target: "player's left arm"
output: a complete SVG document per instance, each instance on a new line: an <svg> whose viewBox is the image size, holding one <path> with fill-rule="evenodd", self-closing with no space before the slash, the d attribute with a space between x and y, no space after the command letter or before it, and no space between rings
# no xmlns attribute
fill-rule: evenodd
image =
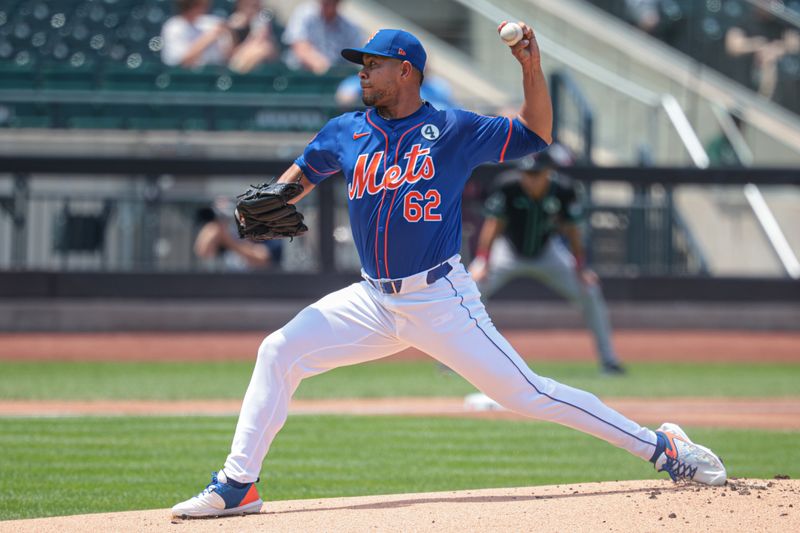
<svg viewBox="0 0 800 533"><path fill-rule="evenodd" d="M489 215L484 221L480 231L475 256L469 265L468 270L476 283L483 281L488 276L490 268L489 257L494 242L503 232L505 228L505 221L500 218Z"/></svg>
<svg viewBox="0 0 800 533"><path fill-rule="evenodd" d="M541 65L541 53L533 29L520 20L519 24L523 31L523 39L511 48L511 52L521 65L524 99L519 112L519 119L527 128L535 133L548 144L552 143L553 110L546 80ZM505 22L498 27L498 33L505 24Z"/></svg>

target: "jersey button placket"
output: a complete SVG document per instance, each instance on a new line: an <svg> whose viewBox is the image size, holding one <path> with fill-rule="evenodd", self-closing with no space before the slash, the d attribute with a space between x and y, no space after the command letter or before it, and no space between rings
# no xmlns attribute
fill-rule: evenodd
<svg viewBox="0 0 800 533"><path fill-rule="evenodd" d="M385 277L380 273L385 272L385 266L384 261L383 259L379 257L378 262L379 269L378 276L380 278ZM378 228L378 232L381 238L383 236L384 232L385 226L381 225Z"/></svg>
<svg viewBox="0 0 800 533"><path fill-rule="evenodd" d="M387 143L388 152L386 155L387 159L387 163L392 164L396 163L392 156L390 160L390 154L394 153L394 148L396 144L399 134L395 131L391 131L388 136L390 140L390 143ZM380 267L382 271L386 271L387 267L385 264L384 260L379 258L378 262ZM385 225L381 224L378 229L380 236L383 237L385 232ZM385 224L389 224L388 217ZM387 211L387 218L388 216L388 209Z"/></svg>

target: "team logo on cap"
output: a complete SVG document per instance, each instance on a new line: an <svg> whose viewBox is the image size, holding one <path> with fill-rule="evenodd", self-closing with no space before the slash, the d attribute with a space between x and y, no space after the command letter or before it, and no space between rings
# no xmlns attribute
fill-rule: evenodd
<svg viewBox="0 0 800 533"><path fill-rule="evenodd" d="M437 126L433 124L426 124L422 126L421 133L424 138L430 141L434 141L440 136L440 132Z"/></svg>

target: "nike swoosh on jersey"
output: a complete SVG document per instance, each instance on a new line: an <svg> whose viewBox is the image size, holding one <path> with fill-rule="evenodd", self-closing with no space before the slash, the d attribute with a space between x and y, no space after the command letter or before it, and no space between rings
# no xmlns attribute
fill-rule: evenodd
<svg viewBox="0 0 800 533"><path fill-rule="evenodd" d="M365 132L361 133L354 133L353 136L353 140L357 140L365 136L370 135L370 132Z"/></svg>

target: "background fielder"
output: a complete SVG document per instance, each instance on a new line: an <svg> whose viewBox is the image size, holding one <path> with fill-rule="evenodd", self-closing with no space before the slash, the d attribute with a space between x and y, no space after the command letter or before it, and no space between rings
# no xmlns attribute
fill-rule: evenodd
<svg viewBox="0 0 800 533"><path fill-rule="evenodd" d="M480 232L475 257L469 268L485 300L514 277L530 276L539 280L572 302L580 306L587 324L593 334L602 369L605 373L618 374L625 372L611 343L611 328L597 275L587 267L580 226L585 211L575 186L568 177L554 171L555 166L562 168L571 164L572 159L566 148L556 143L546 150L520 159L516 164L518 171L501 174L498 187L485 201L485 220Z"/></svg>
<svg viewBox="0 0 800 533"><path fill-rule="evenodd" d="M308 307L262 342L226 462L202 493L173 507L173 515L201 517L258 512L262 503L255 485L271 442L287 419L289 400L303 379L340 366L380 359L412 345L431 355L507 408L530 417L556 422L598 437L652 463L675 478L683 477L713 484L723 484L727 475L720 461L708 450L693 444L677 427L663 426L657 433L622 416L593 395L536 375L494 327L483 306L477 286L460 261L462 191L474 167L482 163L520 157L544 148L551 141L552 109L533 31L523 24L524 38L510 49L522 66L524 99L518 119L482 116L463 110L439 111L419 98L426 56L420 41L403 30L378 30L363 48L342 50L343 57L363 65L360 75L366 111L345 114L330 120L278 182L303 184L304 190L292 200L303 198L319 182L341 172L347 181L351 227L362 265L362 281L328 295ZM266 235L274 232L265 222Z"/></svg>

